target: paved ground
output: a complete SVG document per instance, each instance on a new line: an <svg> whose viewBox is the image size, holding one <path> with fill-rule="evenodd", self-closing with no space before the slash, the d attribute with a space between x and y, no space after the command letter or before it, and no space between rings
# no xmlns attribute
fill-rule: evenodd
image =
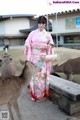
<svg viewBox="0 0 80 120"><path fill-rule="evenodd" d="M54 104L50 101L48 99L41 102L42 103L37 103L31 100L29 94L29 90L25 90L20 97L18 102L19 104L20 110L22 117L23 120L66 120L66 119L68 116L60 110L56 104ZM5 105L0 107L0 111L4 111L8 110L7 106ZM14 112L15 120L17 120L17 118L15 112L13 111Z"/></svg>

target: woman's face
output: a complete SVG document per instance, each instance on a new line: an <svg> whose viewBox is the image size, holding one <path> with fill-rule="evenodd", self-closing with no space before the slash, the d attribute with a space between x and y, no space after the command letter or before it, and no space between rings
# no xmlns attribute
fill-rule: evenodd
<svg viewBox="0 0 80 120"><path fill-rule="evenodd" d="M40 23L38 23L38 26L41 32L43 29L45 29L46 24Z"/></svg>

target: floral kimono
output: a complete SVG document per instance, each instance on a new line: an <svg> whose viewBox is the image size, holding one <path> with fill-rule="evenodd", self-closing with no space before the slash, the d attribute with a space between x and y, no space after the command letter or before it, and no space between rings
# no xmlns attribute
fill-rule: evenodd
<svg viewBox="0 0 80 120"><path fill-rule="evenodd" d="M51 63L50 61L44 61L40 58L44 58L46 55L51 54L52 54L52 48L50 44L53 44L53 41L51 35L47 32L46 31L46 30L41 31L38 29L33 31L29 34L29 35L26 41L25 42L25 51L27 56L27 60L31 61L37 65L42 68L42 71L38 73L37 72L34 78L33 77L30 83L30 91L31 97L37 101L40 101L46 97L50 96L49 95L49 77L50 73Z"/></svg>

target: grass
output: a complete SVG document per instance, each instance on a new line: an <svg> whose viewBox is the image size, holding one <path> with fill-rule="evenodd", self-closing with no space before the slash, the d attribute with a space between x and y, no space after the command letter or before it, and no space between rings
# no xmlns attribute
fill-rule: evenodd
<svg viewBox="0 0 80 120"><path fill-rule="evenodd" d="M54 50L55 55L57 53L59 55L60 59L59 61L52 63L55 64L60 64L69 59L69 58L73 58L80 57L80 50L66 48L60 47L56 48L58 47L55 47ZM26 60L26 55L24 55L24 51L21 47L21 49L9 49L8 51L11 55L15 62L16 62L18 70L19 69L21 69L21 66L19 62L20 59L25 60ZM80 84L80 75L74 75L73 81ZM59 76L60 74L62 78L65 78L65 75L63 73L59 73ZM0 51L0 56L2 56L4 52L5 51Z"/></svg>
<svg viewBox="0 0 80 120"><path fill-rule="evenodd" d="M76 58L76 57L80 57L80 50L72 49L61 47L57 48L54 48L54 53L56 54L57 52L58 56L59 54L60 60L52 64L61 64L69 59ZM73 78L73 82L79 83L80 85L80 75L74 75ZM59 73L59 74L62 78L66 78L64 74L63 73Z"/></svg>
<svg viewBox="0 0 80 120"><path fill-rule="evenodd" d="M80 57L80 50L72 49L61 47L57 48L54 48L54 53L56 54L57 53L59 55L60 59L58 62L54 63L55 65L56 63L60 64L66 61L66 60L78 57Z"/></svg>
<svg viewBox="0 0 80 120"><path fill-rule="evenodd" d="M73 82L80 84L80 75L73 75ZM66 79L66 77L64 73L58 73L62 78Z"/></svg>

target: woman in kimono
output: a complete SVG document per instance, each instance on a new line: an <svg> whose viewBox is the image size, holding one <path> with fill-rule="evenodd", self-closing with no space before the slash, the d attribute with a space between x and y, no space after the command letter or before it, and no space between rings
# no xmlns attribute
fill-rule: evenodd
<svg viewBox="0 0 80 120"><path fill-rule="evenodd" d="M44 58L46 55L52 54L52 48L54 45L51 35L45 30L45 27L47 23L47 21L46 17L42 16L41 15L38 19L38 29L32 31L28 36L28 37L25 42L25 52L27 56L27 60L31 61L42 68L42 71L38 73L37 72L34 78L33 77L30 83L30 93L32 100L34 100L38 102L42 101L45 98L49 96L49 77L50 73L51 63L50 61L45 61Z"/></svg>

